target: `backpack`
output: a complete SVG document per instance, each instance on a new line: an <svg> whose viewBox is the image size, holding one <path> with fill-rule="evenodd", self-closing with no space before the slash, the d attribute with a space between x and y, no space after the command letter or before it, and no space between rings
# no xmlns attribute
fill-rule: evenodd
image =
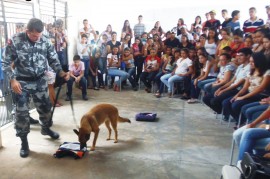
<svg viewBox="0 0 270 179"><path fill-rule="evenodd" d="M135 117L136 121L143 121L154 122L156 120L157 114L155 113L137 113Z"/></svg>
<svg viewBox="0 0 270 179"><path fill-rule="evenodd" d="M64 143L60 145L58 149L54 155L55 158L61 158L66 156L70 156L75 158L73 159L81 159L83 157L87 150L88 149L84 148L81 151L80 148L80 143L76 142L64 142Z"/></svg>

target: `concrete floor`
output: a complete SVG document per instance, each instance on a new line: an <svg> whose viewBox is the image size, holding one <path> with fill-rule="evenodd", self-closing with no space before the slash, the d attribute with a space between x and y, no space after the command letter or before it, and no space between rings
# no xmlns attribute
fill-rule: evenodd
<svg viewBox="0 0 270 179"><path fill-rule="evenodd" d="M229 128L225 124L221 125L211 110L201 104L188 104L178 98L170 98L164 97L160 99L153 97L153 94L147 94L143 90L135 92L128 90L124 90L121 92L106 91L102 90L98 91L88 90L90 101L82 101L78 89L74 99L75 114L78 125L81 116L93 106L100 103L109 103L117 106L121 116L130 118L133 123L122 123L118 125L119 139L119 143L115 144L111 141L106 141L107 131L104 124L100 127L101 129L97 144L96 151L87 153L81 160L75 160L70 157L59 159L54 158L53 155L61 143L66 142L77 142L77 136L73 133L72 129L76 127L74 123L70 106L68 102L63 101L64 106L56 108L54 116L54 124L52 128L60 133L60 139L54 141L47 137L40 134L40 125L31 125L31 131L28 138L31 152L28 158L20 158L19 154L20 144L19 138L15 137L15 131L12 124L2 129L2 140L3 146L0 150L0 178L31 178L44 178L48 179L71 178L78 178L82 179L86 178L117 179L127 178L158 179L216 179L220 178L221 169L224 164L228 164L230 152L231 138L233 130ZM135 121L134 117L137 112L158 112L158 122L139 122ZM30 115L37 119L37 113L35 112ZM88 142L88 147L91 146L92 138Z"/></svg>

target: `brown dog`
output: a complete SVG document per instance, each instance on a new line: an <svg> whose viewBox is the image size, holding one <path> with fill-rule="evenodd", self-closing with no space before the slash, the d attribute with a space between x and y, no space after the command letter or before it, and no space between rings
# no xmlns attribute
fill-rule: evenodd
<svg viewBox="0 0 270 179"><path fill-rule="evenodd" d="M94 107L81 118L81 125L79 129L79 131L75 129L73 131L78 135L80 144L80 148L82 149L86 147L86 143L90 138L90 133L94 131L94 138L93 143L91 149L91 151L95 150L96 141L99 133L99 126L103 123L105 122L107 129L108 127L109 135L107 139L108 140L112 139L111 138L111 132L110 123L115 133L115 138L114 143L117 143L118 141L117 122L127 122L131 123L130 119L120 117L118 113L118 109L114 106L110 104L99 104Z"/></svg>

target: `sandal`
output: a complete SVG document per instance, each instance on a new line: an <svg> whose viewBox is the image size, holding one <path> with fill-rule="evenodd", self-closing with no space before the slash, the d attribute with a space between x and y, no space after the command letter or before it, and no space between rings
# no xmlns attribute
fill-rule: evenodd
<svg viewBox="0 0 270 179"><path fill-rule="evenodd" d="M160 93L156 93L154 96L158 98L162 97L161 96L161 94Z"/></svg>
<svg viewBox="0 0 270 179"><path fill-rule="evenodd" d="M189 104L193 104L198 102L198 100L196 99L190 99L186 102Z"/></svg>

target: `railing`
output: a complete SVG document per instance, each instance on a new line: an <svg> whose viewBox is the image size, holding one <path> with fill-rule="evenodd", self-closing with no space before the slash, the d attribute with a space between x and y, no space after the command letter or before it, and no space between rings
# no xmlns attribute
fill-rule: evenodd
<svg viewBox="0 0 270 179"><path fill-rule="evenodd" d="M15 113L14 111L15 109L13 103L12 94L10 88L9 82L5 77L3 78L5 79L1 80L0 89L0 127L9 123L13 121L15 117Z"/></svg>

